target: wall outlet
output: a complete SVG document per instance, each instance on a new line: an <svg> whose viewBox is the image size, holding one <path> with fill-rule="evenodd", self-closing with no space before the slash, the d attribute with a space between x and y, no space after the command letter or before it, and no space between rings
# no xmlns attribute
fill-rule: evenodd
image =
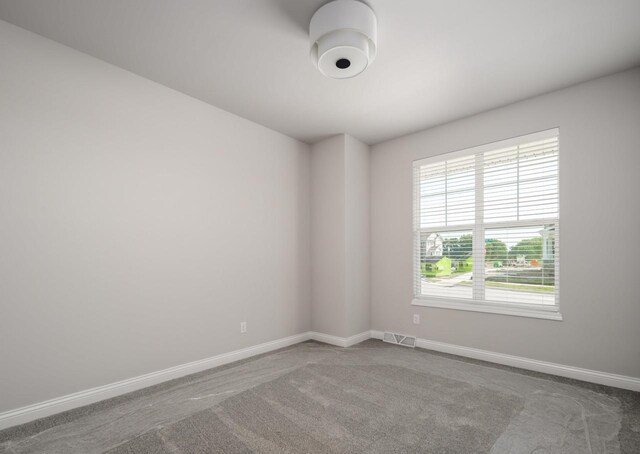
<svg viewBox="0 0 640 454"><path fill-rule="evenodd" d="M414 314L413 317L413 324L419 325L420 323L420 315L418 314Z"/></svg>
<svg viewBox="0 0 640 454"><path fill-rule="evenodd" d="M247 322L245 321L240 323L240 332L242 333L246 333L247 331Z"/></svg>

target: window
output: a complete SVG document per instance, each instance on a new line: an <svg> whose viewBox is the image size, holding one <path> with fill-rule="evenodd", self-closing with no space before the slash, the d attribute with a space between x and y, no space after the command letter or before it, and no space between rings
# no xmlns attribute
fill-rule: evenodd
<svg viewBox="0 0 640 454"><path fill-rule="evenodd" d="M554 129L414 162L414 295L413 304L427 306L536 317L561 320L558 306L559 282L559 132Z"/></svg>

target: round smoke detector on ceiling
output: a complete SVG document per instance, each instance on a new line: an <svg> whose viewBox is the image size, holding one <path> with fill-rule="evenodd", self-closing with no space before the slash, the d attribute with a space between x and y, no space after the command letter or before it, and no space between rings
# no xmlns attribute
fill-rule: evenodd
<svg viewBox="0 0 640 454"><path fill-rule="evenodd" d="M366 69L375 60L377 41L377 21L373 10L360 1L352 0L335 0L326 4L316 11L311 20L309 28L311 47L311 59L320 71L326 76L340 79L354 77Z"/></svg>

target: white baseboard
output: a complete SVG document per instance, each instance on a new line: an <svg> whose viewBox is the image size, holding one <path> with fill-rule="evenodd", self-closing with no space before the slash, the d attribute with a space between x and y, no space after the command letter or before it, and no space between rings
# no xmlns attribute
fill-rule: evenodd
<svg viewBox="0 0 640 454"><path fill-rule="evenodd" d="M417 338L416 346L422 348L486 361L509 366L585 381L635 391L640 391L640 378L632 377L559 364L499 353L441 342ZM383 332L374 330L371 333L371 338L382 339Z"/></svg>
<svg viewBox="0 0 640 454"><path fill-rule="evenodd" d="M300 334L268 342L223 354L139 376L52 399L39 403L0 413L0 430L96 402L177 378L275 350L309 340L311 336L310 331Z"/></svg>
<svg viewBox="0 0 640 454"><path fill-rule="evenodd" d="M310 338L314 340L332 345L343 347L349 347L364 341L371 338L371 331L366 331L346 338L330 335L322 333L314 332L310 332Z"/></svg>
<svg viewBox="0 0 640 454"><path fill-rule="evenodd" d="M0 430L96 402L177 378L292 345L312 339L321 342L342 347L349 347L370 338L382 339L382 331L371 330L346 338L315 332L307 332L181 365L79 392L16 409L0 413ZM631 377L579 368L525 358L423 339L417 339L417 346L423 348L551 374L640 392L640 379Z"/></svg>

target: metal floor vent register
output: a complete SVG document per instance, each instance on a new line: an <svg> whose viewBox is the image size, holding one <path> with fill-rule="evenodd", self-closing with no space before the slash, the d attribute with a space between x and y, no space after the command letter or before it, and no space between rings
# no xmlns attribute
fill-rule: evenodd
<svg viewBox="0 0 640 454"><path fill-rule="evenodd" d="M407 336L400 334L385 332L383 336L383 341L390 343L404 346L414 348L416 343L416 337L411 336Z"/></svg>

